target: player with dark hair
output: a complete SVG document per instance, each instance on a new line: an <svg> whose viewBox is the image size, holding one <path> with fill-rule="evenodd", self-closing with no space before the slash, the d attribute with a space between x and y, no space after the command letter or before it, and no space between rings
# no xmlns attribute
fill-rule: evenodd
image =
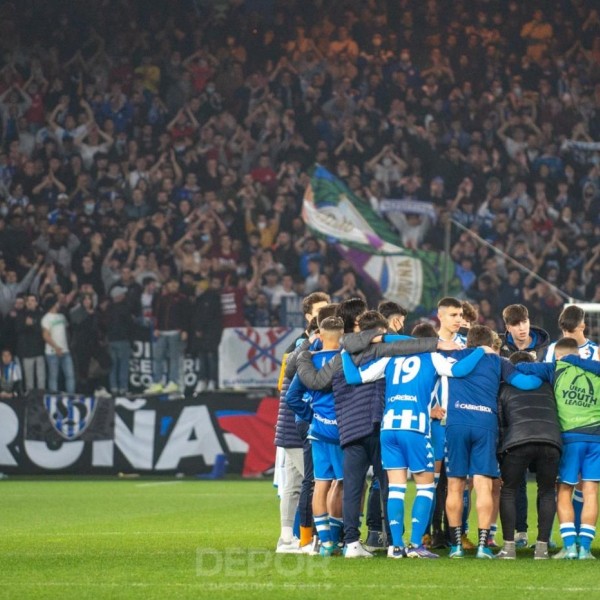
<svg viewBox="0 0 600 600"><path fill-rule="evenodd" d="M503 345L501 349L501 355L507 357L517 351L530 351L536 360L542 360L545 354L550 341L548 333L544 330L530 324L528 309L524 305L518 304L513 304L504 308L502 315L506 328L506 332L500 336L503 341Z"/></svg>
<svg viewBox="0 0 600 600"><path fill-rule="evenodd" d="M563 338L572 338L578 343L578 353L581 358L599 360L598 344L590 340L585 337L585 312L580 306L572 305L565 307L559 316L558 323L562 333ZM581 482L575 487L572 498L574 513L574 521L576 530L579 531L581 520L581 514L583 506L583 494ZM544 360L552 363L555 359L555 352L556 342L552 342L548 347Z"/></svg>
<svg viewBox="0 0 600 600"><path fill-rule="evenodd" d="M302 422L296 422L295 416L285 401L287 390L295 372L295 351L301 347L303 342L309 347L308 339L312 330L317 328L316 318L320 311L329 304L329 295L319 292L315 292L304 298L302 305L307 326L302 336L287 349L283 357L279 385L280 397L275 436L275 444L277 448L276 465L282 464L283 471L279 488L281 532L276 549L276 553L294 553L300 550L308 551L311 547L312 535L312 494L313 484L312 461L310 443L307 439L307 426ZM299 540L293 535L293 527L297 509L299 513ZM290 369L286 378L286 368Z"/></svg>
<svg viewBox="0 0 600 600"><path fill-rule="evenodd" d="M518 364L516 368L523 372L536 375L553 385L563 445L563 452L559 466L558 513L563 549L555 558L584 560L594 558L590 549L595 536L598 513L598 491L600 479L600 393L600 362L579 357L579 344L573 338L563 338L557 341L555 348L555 363ZM572 499L573 490L580 478L582 483L583 505L579 532L575 527ZM576 544L578 534L580 546L578 551Z"/></svg>
<svg viewBox="0 0 600 600"><path fill-rule="evenodd" d="M388 329L395 333L402 333L406 317L409 313L401 306L395 302L387 300L383 300L378 304L377 311L388 320Z"/></svg>
<svg viewBox="0 0 600 600"><path fill-rule="evenodd" d="M357 320L360 315L367 311L368 307L365 301L361 298L355 297L343 301L339 304L336 316L340 317L342 319L344 326L344 331L346 333L358 330Z"/></svg>
<svg viewBox="0 0 600 600"><path fill-rule="evenodd" d="M508 361L500 359L496 354L486 354L467 377L449 379L449 400L447 408L446 445L446 471L448 478L448 491L446 507L452 543L449 556L453 558L462 558L464 554L462 543L462 525L463 497L467 475L473 477L473 484L477 494L477 508L479 533L478 538L477 558L493 558L494 554L487 546L493 510L493 479L498 478L498 466L496 456L498 430L497 411L497 397L502 379L521 389L534 389L542 383L536 378L522 378ZM491 346L493 342L492 330L487 327L476 325L469 330L466 347L473 348L484 345Z"/></svg>
<svg viewBox="0 0 600 600"><path fill-rule="evenodd" d="M432 430L431 434L435 458L437 464L435 477L437 500L436 505L435 524L430 544L436 547L446 548L445 537L441 532L441 512L444 508L447 494L447 480L445 468L442 464L445 453L445 428L441 419L433 418L432 423ZM466 348L466 334L469 330L464 327L465 320L463 312L463 301L453 297L444 297L438 303L438 319L440 323L438 334L440 340L452 340L461 348ZM464 507L463 522L463 544L466 549L474 549L474 546L467 536L468 530L468 518L470 507L470 493L471 485L468 481L465 489L463 503ZM437 396L447 394L447 381L442 377L436 392Z"/></svg>
<svg viewBox="0 0 600 600"><path fill-rule="evenodd" d="M438 310L437 314L440 324L438 335L441 340L448 341L453 341L463 348L466 346L466 338L462 335L458 333L463 321L463 311L462 302L456 298L450 297L444 297L438 303Z"/></svg>
<svg viewBox="0 0 600 600"><path fill-rule="evenodd" d="M513 304L505 307L502 312L506 332L500 335L502 342L500 355L507 358L515 352L520 351L528 351L537 362L543 360L550 341L549 334L543 329L530 325L528 308L521 304ZM517 531L515 538L516 548L528 547L528 527L527 518L528 510L527 487L527 478L524 477L516 497L517 513L516 527Z"/></svg>
<svg viewBox="0 0 600 600"><path fill-rule="evenodd" d="M286 394L286 401L292 410L304 421L310 423L309 436L311 440L315 484L312 505L314 522L321 544L321 555L330 556L337 550L342 530L342 487L340 483L343 479L343 455L339 442L339 432L335 415L333 395L332 391L316 391L307 389L296 374ZM343 322L341 318L332 316L324 319L318 326L324 350L313 354L313 362L317 367L321 367L332 359L339 351L339 341L343 333ZM332 486L334 479L339 485Z"/></svg>
<svg viewBox="0 0 600 600"><path fill-rule="evenodd" d="M498 402L499 442L498 450L502 481L500 507L504 544L497 557L501 559L516 559L515 537L516 511L515 499L517 491L528 468L532 463L535 468L537 487L538 535L534 554L534 559L547 559L549 539L553 520L556 510L555 485L561 453L562 444L553 390L549 384L544 383L539 389L524 392L508 384L501 385ZM530 353L521 351L510 356L511 364L530 363L534 360Z"/></svg>
<svg viewBox="0 0 600 600"><path fill-rule="evenodd" d="M572 305L565 307L559 316L558 324L564 338L571 338L576 340L578 344L578 353L581 358L599 360L598 344L586 338L585 333L586 324L585 321L585 312L580 306ZM549 345L544 358L545 362L550 362L554 360L554 350L557 342L554 342Z"/></svg>

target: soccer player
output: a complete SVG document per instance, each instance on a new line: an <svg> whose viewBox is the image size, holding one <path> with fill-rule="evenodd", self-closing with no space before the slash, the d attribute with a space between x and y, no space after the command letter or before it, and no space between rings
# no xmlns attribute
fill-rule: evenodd
<svg viewBox="0 0 600 600"><path fill-rule="evenodd" d="M504 308L502 314L506 332L500 336L503 342L500 352L501 356L508 358L516 351L525 351L531 353L535 361L542 361L545 355L550 341L549 334L544 330L530 324L528 309L520 304L513 304ZM524 548L528 546L528 527L527 518L528 510L527 487L527 479L525 475L516 497L517 512L515 544L517 548Z"/></svg>
<svg viewBox="0 0 600 600"><path fill-rule="evenodd" d="M444 297L438 303L438 311L437 315L440 323L438 334L439 338L444 341L453 341L462 348L466 347L466 337L458 333L463 323L463 308L461 300L451 297Z"/></svg>
<svg viewBox="0 0 600 600"><path fill-rule="evenodd" d="M572 305L563 309L557 322L562 333L562 337L575 339L578 345L578 353L581 358L599 360L598 344L586 338L585 333L585 312L578 306ZM555 341L548 346L544 359L545 362L552 362L554 358Z"/></svg>
<svg viewBox="0 0 600 600"><path fill-rule="evenodd" d="M502 314L506 332L500 336L503 341L500 355L508 358L513 352L520 351L526 351L531 353L535 360L541 361L545 355L550 341L549 335L545 330L530 324L528 309L524 306L520 304L513 304L504 308Z"/></svg>
<svg viewBox="0 0 600 600"><path fill-rule="evenodd" d="M584 560L595 558L590 550L595 534L598 515L598 493L600 474L600 361L579 358L579 345L575 339L563 338L556 342L555 353L556 362L539 364L520 364L516 367L523 372L537 375L554 386L554 393L562 435L563 452L559 466L558 514L564 548L555 558ZM579 534L580 549L576 545L577 532L575 528L572 492L581 475L583 504Z"/></svg>
<svg viewBox="0 0 600 600"><path fill-rule="evenodd" d="M438 319L440 323L438 334L440 340L452 340L461 348L466 348L466 337L471 321L476 319L476 311L470 303L451 297L444 297L438 303ZM447 477L442 462L444 458L445 438L445 427L440 419L433 418L431 425L431 435L436 463L436 512L432 517L435 523L431 545L440 548L446 547L445 538L441 533L442 512L445 506L447 491ZM463 544L466 549L474 549L474 546L467 537L468 527L468 518L470 507L470 498L471 482L466 483L463 502L464 509L463 520ZM447 394L447 382L443 377L435 394L442 395Z"/></svg>
<svg viewBox="0 0 600 600"><path fill-rule="evenodd" d="M462 543L462 525L463 497L467 475L472 477L477 496L478 538L477 558L485 559L494 558L494 554L487 546L493 511L493 479L498 478L498 466L496 456L498 430L497 411L497 399L500 383L502 379L521 389L533 389L539 387L541 381L537 378L522 378L507 361L493 353L485 355L470 374L463 378L452 378L448 379L450 400L447 407L446 446L446 471L448 478L448 490L446 506L452 542L449 558L462 558L464 554ZM470 329L467 339L467 348L493 345L493 333L488 327L477 325Z"/></svg>
<svg viewBox="0 0 600 600"><path fill-rule="evenodd" d="M301 337L292 344L285 352L280 375L280 398L275 436L275 444L279 453L283 453L283 474L279 492L280 498L280 516L281 530L276 549L276 553L294 553L303 547L308 548L312 539L312 513L311 509L312 483L312 463L310 459L310 443L305 440L306 432L300 424L300 432L296 425L294 414L287 405L285 398L291 379L284 376L289 356L303 340L307 340L309 335L308 327L312 320L317 317L319 310L329 303L329 295L319 292L315 292L304 298L302 306L307 328ZM300 541L293 535L293 526L297 508L300 514Z"/></svg>
<svg viewBox="0 0 600 600"><path fill-rule="evenodd" d="M389 331L399 334L403 332L405 320L408 313L404 308L397 303L392 301L384 300L378 304L377 310L383 317L387 319Z"/></svg>
<svg viewBox="0 0 600 600"><path fill-rule="evenodd" d="M599 360L598 345L585 337L585 312L579 306L573 305L564 308L559 317L558 322L563 338L572 338L577 342L579 356L584 359L590 359ZM573 504L575 529L579 532L581 521L581 514L583 506L583 495L581 482L577 484L574 491L572 500ZM544 360L552 363L555 359L555 351L556 342L552 342L548 347Z"/></svg>
<svg viewBox="0 0 600 600"><path fill-rule="evenodd" d="M312 506L315 525L321 544L321 556L332 556L337 550L342 528L342 489L341 485L331 486L334 480L339 484L343 479L343 455L339 442L339 437L332 391L308 391L296 374L286 394L286 400L294 412L305 421L310 422L309 437L311 441L315 483ZM319 368L332 359L339 351L339 342L344 330L342 318L329 317L320 322L319 330L324 350L313 354L313 363Z"/></svg>
<svg viewBox="0 0 600 600"><path fill-rule="evenodd" d="M562 446L560 430L553 390L546 382L539 389L524 392L508 384L501 385L498 403L499 438L498 452L500 459L502 482L500 501L500 510L504 541L504 546L496 556L501 559L516 559L515 533L516 513L515 496L530 464L535 466L537 486L538 534L534 555L534 559L547 559L549 538L556 509L555 486ZM533 362L533 358L529 352L516 352L509 358L512 364Z"/></svg>
<svg viewBox="0 0 600 600"><path fill-rule="evenodd" d="M471 352L460 362L451 361L438 353L423 354L406 357L388 357L380 359L357 370L350 361L344 361L346 380L350 383L372 382L385 377L385 394L386 400L381 427L382 463L389 477L388 514L392 538L388 553L389 558L401 558L405 555L412 558L438 558L422 545L422 537L429 522L435 490L434 483L434 455L429 440L431 403L437 375L460 376L468 374L483 355L484 350ZM402 537L404 530L404 500L406 489L408 468L412 472L418 490L412 511L412 528L409 547L405 551ZM418 336L419 332L417 328L412 332Z"/></svg>

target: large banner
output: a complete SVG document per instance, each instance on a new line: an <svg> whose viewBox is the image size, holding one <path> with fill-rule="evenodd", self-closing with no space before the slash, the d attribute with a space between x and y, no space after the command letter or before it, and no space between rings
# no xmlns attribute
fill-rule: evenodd
<svg viewBox="0 0 600 600"><path fill-rule="evenodd" d="M451 295L460 291L460 284L455 275L455 264L451 261L445 261L441 253L406 249L400 246L399 236L369 205L354 194L338 179L323 167L317 165L305 193L302 213L305 222L313 232L335 246L338 252L351 263L357 272L374 283L385 298L396 301L410 311L426 312L432 309L441 295L444 278L444 268L448 269Z"/></svg>
<svg viewBox="0 0 600 600"><path fill-rule="evenodd" d="M301 328L253 328L243 327L226 329L225 328L219 349L219 388L276 388L278 380L282 359L285 349L304 332Z"/></svg>
<svg viewBox="0 0 600 600"><path fill-rule="evenodd" d="M11 474L183 474L187 475L210 474L219 455L225 455L229 472L255 478L272 470L275 461L274 432L277 417L278 399L245 393L209 393L177 400L167 400L163 397L90 397L78 395L45 394L41 392L22 398L0 401L0 472Z"/></svg>

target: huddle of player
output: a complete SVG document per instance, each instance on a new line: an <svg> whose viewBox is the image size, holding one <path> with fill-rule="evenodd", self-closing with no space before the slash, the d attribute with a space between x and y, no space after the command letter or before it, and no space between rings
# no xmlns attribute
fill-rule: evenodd
<svg viewBox="0 0 600 600"><path fill-rule="evenodd" d="M333 306L324 294L312 294L305 299L304 310L309 326L302 341L287 355L275 444L283 449L285 474L281 491L281 533L276 552L318 552L325 557L343 552L346 558L373 557L372 551L387 547L388 558L439 558L423 543L433 521L432 548L450 546L449 558L463 558L467 549L466 527L469 487L475 489L478 526L477 559L516 559L516 548L527 544L526 472L530 465L535 468L538 487L538 534L533 558L548 559L549 538L557 505L555 487L558 478L558 515L564 548L554 558L589 559L598 511L598 484L600 476L600 370L597 346L585 338L584 312L577 306L566 307L558 321L564 337L550 346L548 333L530 325L526 307L511 304L502 311L507 331L501 337L487 327L473 324L477 316L471 304L444 297L438 304L439 331L428 324L417 325L408 336L401 334L406 311L393 302L383 301L376 311L369 311L364 301L355 297ZM368 502L370 513L382 513L384 519L366 515L370 532L365 545L358 541L367 470L372 466L382 502L380 511L377 489ZM411 512L411 532L404 531L408 471L417 485ZM505 546L496 554L492 550L499 509ZM296 506L300 516L300 539L292 535ZM442 533L442 511L447 525Z"/></svg>

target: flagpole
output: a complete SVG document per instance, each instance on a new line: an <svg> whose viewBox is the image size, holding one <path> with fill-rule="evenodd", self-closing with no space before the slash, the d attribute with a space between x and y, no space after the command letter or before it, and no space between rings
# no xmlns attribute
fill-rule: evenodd
<svg viewBox="0 0 600 600"><path fill-rule="evenodd" d="M520 270L537 281L547 285L556 293L569 302L573 303L573 298L564 292L553 284L536 273L509 255L497 248L474 232L460 223L452 219L449 219L450 222L466 233L479 243L489 248L496 254L500 256Z"/></svg>
<svg viewBox="0 0 600 600"><path fill-rule="evenodd" d="M451 235L452 220L449 217L445 225L444 247L443 270L443 295L445 298L448 294L449 286L449 273L450 257Z"/></svg>

